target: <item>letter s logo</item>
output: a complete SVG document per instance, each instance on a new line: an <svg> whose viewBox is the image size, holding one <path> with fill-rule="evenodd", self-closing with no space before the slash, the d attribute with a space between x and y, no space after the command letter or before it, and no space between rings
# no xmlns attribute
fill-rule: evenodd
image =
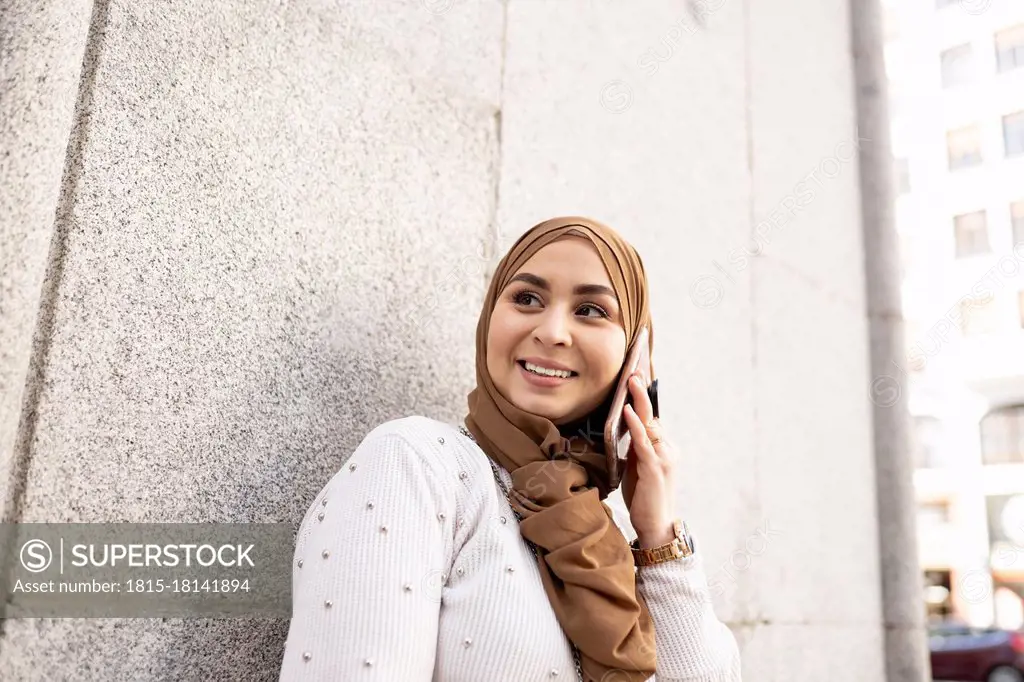
<svg viewBox="0 0 1024 682"><path fill-rule="evenodd" d="M49 546L45 541L34 539L25 543L21 548L20 557L21 562L24 568L29 571L34 573L38 573L47 569L50 565L52 561L52 552Z"/></svg>

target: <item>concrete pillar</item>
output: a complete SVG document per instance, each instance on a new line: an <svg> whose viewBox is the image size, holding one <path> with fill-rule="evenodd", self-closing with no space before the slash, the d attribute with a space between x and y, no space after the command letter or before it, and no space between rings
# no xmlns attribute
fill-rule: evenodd
<svg viewBox="0 0 1024 682"><path fill-rule="evenodd" d="M924 682L931 678L924 627L923 580L917 555L912 464L909 445L906 379L895 378L894 363L903 363L904 347L897 236L894 225L894 195L887 88L882 41L882 14L878 0L854 1L849 2L855 78L858 131L864 141L860 150L860 191L870 342L871 385L882 597L886 678L888 682Z"/></svg>

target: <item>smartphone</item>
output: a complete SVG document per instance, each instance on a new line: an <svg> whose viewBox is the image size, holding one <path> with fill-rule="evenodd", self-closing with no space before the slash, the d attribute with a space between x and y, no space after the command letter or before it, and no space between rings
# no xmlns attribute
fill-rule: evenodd
<svg viewBox="0 0 1024 682"><path fill-rule="evenodd" d="M639 371L652 402L655 417L659 414L657 390L657 379L652 382L649 331L645 324L640 330L626 357L613 398L604 430L605 451L609 483L612 489L617 487L625 470L631 439L628 425L622 414L625 404L634 404L628 382L633 374Z"/></svg>

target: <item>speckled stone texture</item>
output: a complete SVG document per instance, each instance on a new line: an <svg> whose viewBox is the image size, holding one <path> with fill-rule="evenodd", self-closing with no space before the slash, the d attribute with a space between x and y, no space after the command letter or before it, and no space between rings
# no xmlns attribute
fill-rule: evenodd
<svg viewBox="0 0 1024 682"><path fill-rule="evenodd" d="M447 15L434 15L418 3L259 2L123 2L102 3L84 64L93 79L84 140L72 150L64 193L62 269L37 413L21 521L299 521L309 502L371 426L415 411L457 419L473 376L472 342L494 214L503 12L500 2L475 2ZM0 650L0 679L9 680L93 679L97 680L274 679L288 623L271 621L7 620Z"/></svg>
<svg viewBox="0 0 1024 682"><path fill-rule="evenodd" d="M747 682L817 679L856 682L883 679L883 636L868 386L869 376L856 164L826 160L849 157L856 136L846 3L803 0L783 13L767 2L651 0L641 6L583 0L444 0L361 2L277 0L97 1L84 64L89 88L68 162L57 224L60 282L41 305L52 310L38 376L29 382L35 419L20 455L28 465L23 521L299 521L310 502L369 429L387 419L416 413L456 421L474 380L473 337L484 286L497 257L529 226L552 215L586 213L617 227L640 249L652 281L656 360L665 423L681 447L679 508L698 535L718 611L738 633ZM275 680L288 623L280 621L25 620L5 622L0 648L0 678L21 680ZM793 212L791 198L812 171L818 173L813 199Z"/></svg>
<svg viewBox="0 0 1024 682"><path fill-rule="evenodd" d="M66 155L73 122L92 3L86 0L0 0L0 517L6 520L13 514L14 488L22 473L15 470L14 449L42 291Z"/></svg>

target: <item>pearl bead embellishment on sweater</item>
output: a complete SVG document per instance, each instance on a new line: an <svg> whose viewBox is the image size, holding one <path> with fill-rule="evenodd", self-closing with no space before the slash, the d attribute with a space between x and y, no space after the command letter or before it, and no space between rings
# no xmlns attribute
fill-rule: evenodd
<svg viewBox="0 0 1024 682"><path fill-rule="evenodd" d="M541 609L547 597L537 590L533 561L522 561L518 516L507 506L510 472L498 466L493 481L486 476L488 461L470 439L453 435L457 447L448 452L448 434L459 434L456 430L427 432L418 420L400 432L405 438L368 439L356 459L342 463L335 471L339 475L330 490L326 488L314 499L304 529L298 533L299 546L293 565L308 624L296 623L297 635L286 657L293 682L317 675L320 668L337 670L340 677L365 681L391 667L376 665L376 654L367 655L366 649L394 656L396 652L381 645L386 641L358 640L354 634L347 649L332 645L316 651L303 649L303 636L350 625L349 599L335 609L335 571L345 573L367 552L389 559L379 566L368 565L353 577L366 579L368 585L383 577L384 601L390 599L393 620L405 628L414 620L439 615L437 647L423 647L423 661L444 650L449 656L436 659L433 673L441 678L447 667L486 666L493 646L518 646L532 643L531 636L551 633L557 641L558 629L549 617L519 638L500 638L497 644L465 635L460 640L458 630L474 629L468 622L458 622L458 612L442 608L447 603L466 603L477 598L485 612L500 604L513 611L518 620L520 604ZM517 677L576 681L576 670L568 657L528 651L513 665L528 669ZM426 477L430 486L418 511L399 502L411 497L399 484L421 484ZM429 467L429 477L410 476L420 471L405 465L404 454L421 455ZM376 497L386 488L388 508L380 507L380 513L358 514L357 500L361 497L364 511L377 512L376 500L366 500L367 494ZM372 593L362 590L354 597L358 613L375 603ZM461 546L495 551L481 552L476 564L459 557ZM394 475L395 491L381 485L377 475ZM336 532L350 521L358 526L358 532ZM332 523L325 522L328 500L332 500ZM357 469L365 451L370 469ZM321 544L322 565L315 563L316 545ZM309 571L304 568L305 555L313 561ZM426 515L433 508L436 519L433 522ZM365 591L366 603L357 600ZM389 457L372 457L377 451ZM498 624L493 632L503 633Z"/></svg>

